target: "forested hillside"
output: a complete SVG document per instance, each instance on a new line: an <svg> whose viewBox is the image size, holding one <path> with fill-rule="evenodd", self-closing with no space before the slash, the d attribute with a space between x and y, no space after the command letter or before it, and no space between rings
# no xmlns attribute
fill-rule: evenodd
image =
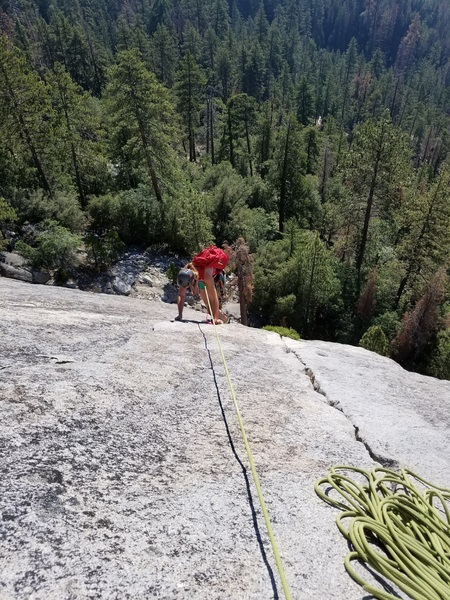
<svg viewBox="0 0 450 600"><path fill-rule="evenodd" d="M358 344L393 357L406 367L450 379L450 3L446 0L135 0L0 0L0 243L10 246L14 232L22 238L15 247L35 264L58 269L63 280L75 247L85 246L93 269L105 268L126 244L140 245L165 244L174 251L189 254L208 242L223 243L245 238L254 257L254 292L249 314L254 325L281 325L296 328L302 336Z"/></svg>

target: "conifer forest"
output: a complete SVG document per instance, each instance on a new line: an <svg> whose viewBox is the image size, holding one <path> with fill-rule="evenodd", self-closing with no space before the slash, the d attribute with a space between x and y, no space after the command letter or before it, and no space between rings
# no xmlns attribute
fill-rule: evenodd
<svg viewBox="0 0 450 600"><path fill-rule="evenodd" d="M253 297L249 308L249 324L292 327L305 339L322 339L362 346L393 358L407 369L450 380L450 3L446 0L0 0L0 245L6 250L14 231L15 249L35 264L58 270L62 279L71 266L74 248L84 247L94 269L107 268L125 246L160 247L189 257L208 243L231 244L243 237L253 257Z"/></svg>

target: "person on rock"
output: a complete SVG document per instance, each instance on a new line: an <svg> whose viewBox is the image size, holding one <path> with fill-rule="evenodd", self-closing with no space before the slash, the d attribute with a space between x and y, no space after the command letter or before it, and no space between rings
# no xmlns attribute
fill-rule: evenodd
<svg viewBox="0 0 450 600"><path fill-rule="evenodd" d="M223 303L225 298L225 293L226 275L224 271L220 271L214 275L214 282L218 298L219 304L219 309L222 310Z"/></svg>
<svg viewBox="0 0 450 600"><path fill-rule="evenodd" d="M198 272L190 261L179 272L177 277L178 291L177 300L178 314L175 320L178 321L182 321L183 309L188 288L196 299L200 299L200 295L198 285Z"/></svg>
<svg viewBox="0 0 450 600"><path fill-rule="evenodd" d="M219 279L217 276L224 270L228 262L228 256L224 250L211 245L207 248L195 256L179 273L177 278L178 286L178 295L177 299L178 315L174 320L181 321L187 288L191 288L194 296L200 295L209 312L209 305L211 308L211 318L213 323L218 324L222 324L227 322L227 318L220 310L220 304L215 282L214 278Z"/></svg>

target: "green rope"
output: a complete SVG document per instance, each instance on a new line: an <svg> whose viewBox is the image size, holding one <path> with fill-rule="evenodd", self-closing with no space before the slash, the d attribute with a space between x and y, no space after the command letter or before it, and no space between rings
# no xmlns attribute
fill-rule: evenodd
<svg viewBox="0 0 450 600"><path fill-rule="evenodd" d="M250 467L268 534L281 582L286 600L292 600L292 598L288 583L284 570L281 558L277 545L268 513L258 475L246 433L243 421L233 386L227 363L220 340L212 311L210 300L206 286L205 285L206 296L210 315L211 315L217 342L224 367L229 387L241 433L246 451Z"/></svg>
<svg viewBox="0 0 450 600"><path fill-rule="evenodd" d="M359 561L375 570L415 600L450 600L450 490L436 486L409 470L403 468L400 474L378 466L369 472L359 468L346 466L333 466L329 474L315 483L315 490L320 498L343 511L338 515L336 522L339 530L354 548L344 559L345 567L351 577L369 593L381 600L396 600L398 597L367 582L352 566L352 561ZM357 482L349 476L351 472L357 473L364 483Z"/></svg>

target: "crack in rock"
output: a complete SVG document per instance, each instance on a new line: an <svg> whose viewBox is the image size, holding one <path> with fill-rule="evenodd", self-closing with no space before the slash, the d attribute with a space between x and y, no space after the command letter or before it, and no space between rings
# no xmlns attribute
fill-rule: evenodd
<svg viewBox="0 0 450 600"><path fill-rule="evenodd" d="M49 355L39 354L38 353L37 358L42 358L49 359L55 363L56 364L63 364L74 363L75 361L73 358L65 356L57 355Z"/></svg>
<svg viewBox="0 0 450 600"><path fill-rule="evenodd" d="M376 462L382 465L383 467L395 470L399 470L400 466L397 460L379 454L372 449L370 445L359 433L359 427L353 423L343 409L339 402L333 401L329 399L326 393L322 388L311 368L306 366L306 365L296 353L294 353L304 368L304 371L310 380L314 391L323 396L328 404L329 405L342 413L350 423L354 430L355 440L358 442L363 444L371 459Z"/></svg>
<svg viewBox="0 0 450 600"><path fill-rule="evenodd" d="M388 458L380 455L374 452L368 443L359 434L359 428L355 425L353 425L355 433L355 440L363 444L372 460L381 464L385 468L396 470L400 470L400 464L394 459Z"/></svg>
<svg viewBox="0 0 450 600"><path fill-rule="evenodd" d="M318 393L325 397L328 403L329 404L334 407L343 412L341 408L335 403L334 403L328 399L326 393L321 389L320 385L316 380L315 376L313 372L310 368L305 366L305 373L308 377L310 380L314 390ZM302 362L301 360L302 364L305 364Z"/></svg>
<svg viewBox="0 0 450 600"><path fill-rule="evenodd" d="M363 444L372 460L382 465L383 467L391 469L399 469L399 464L396 460L380 455L373 450L367 441L359 433L359 427L352 422L340 404L329 399L324 390L322 389L313 372L310 368L305 366L305 373L309 378L315 391L323 396L330 406L338 410L343 414L353 427L356 441Z"/></svg>

